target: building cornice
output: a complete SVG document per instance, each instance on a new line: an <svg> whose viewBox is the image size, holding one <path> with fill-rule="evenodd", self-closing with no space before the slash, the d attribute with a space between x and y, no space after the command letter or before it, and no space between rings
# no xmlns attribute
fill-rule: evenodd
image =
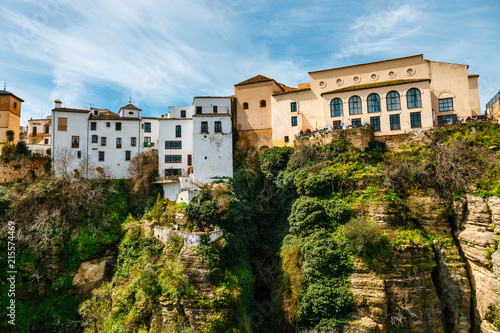
<svg viewBox="0 0 500 333"><path fill-rule="evenodd" d="M331 94L351 91L355 91L383 87L399 85L405 84L409 84L421 82L430 82L430 79L414 79L412 80L396 80L379 82L373 83L356 85L348 87L330 91L322 93L321 96Z"/></svg>

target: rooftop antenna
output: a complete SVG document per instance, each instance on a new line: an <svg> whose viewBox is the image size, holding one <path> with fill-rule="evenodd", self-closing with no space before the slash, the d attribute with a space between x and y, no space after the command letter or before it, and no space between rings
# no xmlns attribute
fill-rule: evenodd
<svg viewBox="0 0 500 333"><path fill-rule="evenodd" d="M132 98L130 94L129 96L129 104L133 103L132 102Z"/></svg>
<svg viewBox="0 0 500 333"><path fill-rule="evenodd" d="M6 87L7 83L5 81L4 84L4 89L2 90L6 91Z"/></svg>

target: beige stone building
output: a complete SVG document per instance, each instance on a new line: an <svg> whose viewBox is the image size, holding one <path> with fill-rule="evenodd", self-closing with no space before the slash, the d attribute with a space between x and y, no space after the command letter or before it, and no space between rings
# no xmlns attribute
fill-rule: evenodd
<svg viewBox="0 0 500 333"><path fill-rule="evenodd" d="M259 76L243 82L235 86L235 96L237 103L237 129L243 128L245 137L265 137L260 133L264 128L266 136L271 132L271 143L265 140L250 140L254 147L262 149L268 146L291 145L296 136L311 131L327 129L332 130L361 127L367 125L374 130L376 136L383 136L407 133L416 130L459 121L481 114L478 87L478 75L469 75L467 65L429 61L424 59L422 54L408 57L338 68L309 72L310 82L299 86L295 89L286 87L271 79ZM258 101L266 101L265 110L259 107ZM245 112L245 102L248 107ZM262 89L265 84L268 88Z"/></svg>
<svg viewBox="0 0 500 333"><path fill-rule="evenodd" d="M28 148L32 154L36 154L43 155L47 154L47 149L51 148L51 131L52 123L51 116L48 116L44 119L31 119L28 121L27 132L27 142Z"/></svg>
<svg viewBox="0 0 500 333"><path fill-rule="evenodd" d="M11 129L15 134L14 139L14 143L17 143L19 139L20 125L21 103L25 101L10 92L5 90L5 87L4 90L0 90L0 143L6 142L6 132Z"/></svg>
<svg viewBox="0 0 500 333"><path fill-rule="evenodd" d="M500 90L488 103L486 106L486 115L494 119L495 121L500 122Z"/></svg>

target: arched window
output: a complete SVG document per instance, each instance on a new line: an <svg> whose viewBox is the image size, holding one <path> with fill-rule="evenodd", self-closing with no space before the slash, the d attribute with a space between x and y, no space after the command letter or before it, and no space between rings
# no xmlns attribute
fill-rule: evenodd
<svg viewBox="0 0 500 333"><path fill-rule="evenodd" d="M421 107L421 95L420 90L418 90L417 88L413 88L407 91L407 105L409 109L412 108L417 108Z"/></svg>
<svg viewBox="0 0 500 333"><path fill-rule="evenodd" d="M175 129L175 137L181 137L182 130L181 129L181 125L177 125Z"/></svg>
<svg viewBox="0 0 500 333"><path fill-rule="evenodd" d="M369 113L376 112L380 112L381 110L380 96L378 94L374 93L368 96L367 101L368 111Z"/></svg>
<svg viewBox="0 0 500 333"><path fill-rule="evenodd" d="M340 98L336 98L332 100L330 105L331 107L331 117L335 117L340 116L343 114L343 103L341 99Z"/></svg>
<svg viewBox="0 0 500 333"><path fill-rule="evenodd" d="M266 101L265 100L261 100L260 103L260 107L263 108L261 107L266 107Z"/></svg>
<svg viewBox="0 0 500 333"><path fill-rule="evenodd" d="M396 91L392 91L388 93L386 97L387 103L387 110L390 111L395 110L399 110L401 109L400 102L400 94Z"/></svg>
<svg viewBox="0 0 500 333"><path fill-rule="evenodd" d="M358 96L352 96L349 100L349 114L353 115L354 114L361 114L362 112L361 98Z"/></svg>
<svg viewBox="0 0 500 333"><path fill-rule="evenodd" d="M244 103L243 104L243 109L245 109L245 110L249 108L249 104L246 102Z"/></svg>

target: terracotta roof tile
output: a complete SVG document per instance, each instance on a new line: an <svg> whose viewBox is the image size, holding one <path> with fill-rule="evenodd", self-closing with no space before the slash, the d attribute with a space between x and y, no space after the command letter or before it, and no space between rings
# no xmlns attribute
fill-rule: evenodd
<svg viewBox="0 0 500 333"><path fill-rule="evenodd" d="M251 78L241 82L237 84L234 85L236 86L257 83L261 82L274 81L274 80L265 76L258 74L260 75L255 76Z"/></svg>

